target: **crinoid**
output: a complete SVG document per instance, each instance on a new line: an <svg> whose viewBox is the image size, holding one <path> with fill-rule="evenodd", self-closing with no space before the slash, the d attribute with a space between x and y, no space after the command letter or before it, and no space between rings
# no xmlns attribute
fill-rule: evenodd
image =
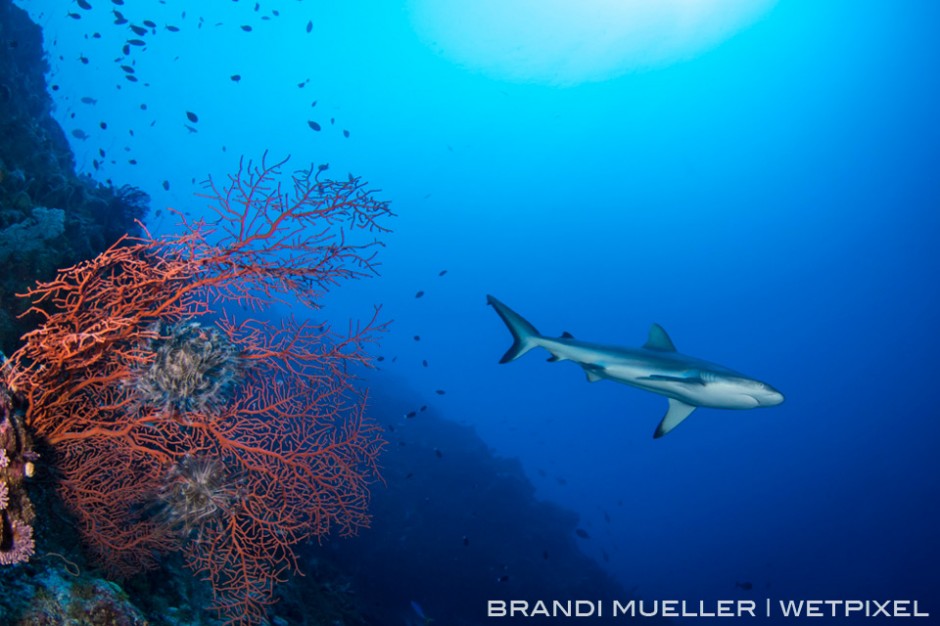
<svg viewBox="0 0 940 626"><path fill-rule="evenodd" d="M206 525L216 520L235 505L242 496L242 482L233 477L221 461L217 459L193 457L185 457L170 468L163 486L157 495L156 520L170 528L185 539L199 541Z"/></svg>
<svg viewBox="0 0 940 626"><path fill-rule="evenodd" d="M228 404L240 375L241 363L239 348L220 330L213 326L205 326L193 320L186 320L172 325L159 324L158 337L150 342L149 349L154 355L149 367L131 378L131 384L136 390L140 403L176 415L184 415L190 412L213 412Z"/></svg>

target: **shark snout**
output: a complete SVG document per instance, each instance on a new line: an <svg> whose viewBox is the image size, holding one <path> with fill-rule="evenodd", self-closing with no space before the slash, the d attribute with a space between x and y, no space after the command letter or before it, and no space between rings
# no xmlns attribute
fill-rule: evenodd
<svg viewBox="0 0 940 626"><path fill-rule="evenodd" d="M785 399L783 394L771 386L765 384L760 393L753 396L761 407L766 407L775 406L781 404Z"/></svg>

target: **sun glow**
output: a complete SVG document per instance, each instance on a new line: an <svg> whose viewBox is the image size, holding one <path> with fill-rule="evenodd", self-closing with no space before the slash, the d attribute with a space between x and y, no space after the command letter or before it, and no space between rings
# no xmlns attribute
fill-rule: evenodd
<svg viewBox="0 0 940 626"><path fill-rule="evenodd" d="M504 80L562 85L601 81L633 71L658 67L689 58L713 47L760 18L777 0L447 0L410 0L410 15L416 31L430 46L454 62Z"/></svg>

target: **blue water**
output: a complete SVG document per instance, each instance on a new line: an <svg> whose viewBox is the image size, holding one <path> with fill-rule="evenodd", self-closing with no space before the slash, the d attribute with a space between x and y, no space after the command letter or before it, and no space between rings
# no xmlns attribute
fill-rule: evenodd
<svg viewBox="0 0 940 626"><path fill-rule="evenodd" d="M500 455L518 458L540 496L576 511L590 536L579 545L629 588L648 598L913 598L938 615L939 413L937 408L940 206L939 43L934 33L940 9L928 2L785 2L723 44L683 62L602 82L564 88L502 82L448 62L416 38L404 10L391 2L279 3L277 18L249 2L213 3L181 17L182 3L129 2L121 8L130 20L179 25L178 34L161 30L132 55L139 83L127 82L117 60L129 32L113 24L112 7L100 0L73 20L60 2L21 2L44 28L59 119L67 133L82 128L90 139L70 138L80 169L100 179L137 185L153 196L149 227L156 233L174 229L167 206L199 214L198 181L235 171L239 156L289 155L296 166L327 162L337 177L353 171L381 189L397 214L382 254L381 276L345 287L329 298L327 312L340 318L366 315L374 302L394 324L376 352L386 358L371 378L393 377L445 418L470 426ZM571 363L549 364L538 351L507 365L497 364L511 338L484 298L491 292L549 335L569 331L580 339L638 347L652 322L664 325L681 352L726 365L773 384L788 398L780 407L750 411L699 410L665 439L650 437L665 409L665 399L606 381L589 386ZM99 147L109 156L94 169Z"/></svg>

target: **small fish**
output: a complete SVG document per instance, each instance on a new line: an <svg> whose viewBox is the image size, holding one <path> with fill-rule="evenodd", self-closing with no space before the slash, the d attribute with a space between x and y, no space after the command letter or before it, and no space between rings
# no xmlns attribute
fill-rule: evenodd
<svg viewBox="0 0 940 626"><path fill-rule="evenodd" d="M99 155L103 158L105 158L106 154L105 150L101 148L99 148L98 153L99 151Z"/></svg>
<svg viewBox="0 0 940 626"><path fill-rule="evenodd" d="M129 22L125 17L124 17L122 13L116 10L111 10L115 17L115 25L121 25Z"/></svg>
<svg viewBox="0 0 940 626"><path fill-rule="evenodd" d="M611 519L607 511L602 511L605 522L609 524L611 521Z"/></svg>
<svg viewBox="0 0 940 626"><path fill-rule="evenodd" d="M164 190L168 191L170 187L169 183L167 180L163 180L165 181L162 181L162 186Z"/></svg>
<svg viewBox="0 0 940 626"><path fill-rule="evenodd" d="M194 113L190 111L186 111L186 115L189 121L193 123L197 123L198 121L198 116Z"/></svg>
<svg viewBox="0 0 940 626"><path fill-rule="evenodd" d="M142 110L147 110L147 104L145 103L143 103L138 107Z"/></svg>
<svg viewBox="0 0 940 626"><path fill-rule="evenodd" d="M82 97L80 101L85 104L91 105L95 105L98 101L96 99L91 97L85 96L86 97Z"/></svg>
<svg viewBox="0 0 940 626"><path fill-rule="evenodd" d="M81 140L85 140L89 139L89 135L81 129L75 129L71 131L71 135L76 138Z"/></svg>
<svg viewBox="0 0 940 626"><path fill-rule="evenodd" d="M92 6L85 0L77 0L77 3L79 7L85 10L91 10Z"/></svg>
<svg viewBox="0 0 940 626"><path fill-rule="evenodd" d="M180 30L177 26L171 25L167 25L166 24L165 29L170 32L179 32Z"/></svg>
<svg viewBox="0 0 940 626"><path fill-rule="evenodd" d="M414 475L414 473L412 472L410 472L406 474L405 479L411 479Z"/></svg>
<svg viewBox="0 0 940 626"><path fill-rule="evenodd" d="M384 361L385 359L385 357L383 356L378 356L376 360L380 362Z"/></svg>
<svg viewBox="0 0 940 626"><path fill-rule="evenodd" d="M753 586L754 585L750 582L746 581L742 582L736 582L735 585L736 587L746 591L748 591L752 590Z"/></svg>
<svg viewBox="0 0 940 626"><path fill-rule="evenodd" d="M131 40L127 40L127 44L135 46L145 46L146 42L142 40L138 39L129 39Z"/></svg>
<svg viewBox="0 0 940 626"><path fill-rule="evenodd" d="M127 65L121 65L120 68L126 73L132 74L135 73L135 68L131 66Z"/></svg>
<svg viewBox="0 0 940 626"><path fill-rule="evenodd" d="M303 88L309 83L310 79L306 79L306 80L302 82L297 84L298 88Z"/></svg>
<svg viewBox="0 0 940 626"><path fill-rule="evenodd" d="M252 31L252 27L249 25L243 25L240 27L243 31L247 32L251 32Z"/></svg>
<svg viewBox="0 0 940 626"><path fill-rule="evenodd" d="M416 335L412 338L417 342L421 340L421 339L420 335Z"/></svg>
<svg viewBox="0 0 940 626"><path fill-rule="evenodd" d="M156 28L156 23L150 20L143 20L143 24L151 29Z"/></svg>
<svg viewBox="0 0 940 626"><path fill-rule="evenodd" d="M445 395L446 393L446 391L442 389L438 389L434 392L438 395Z"/></svg>
<svg viewBox="0 0 940 626"><path fill-rule="evenodd" d="M312 21L308 21L307 25L306 26L306 32L309 33L312 31L313 27L313 25Z"/></svg>
<svg viewBox="0 0 940 626"><path fill-rule="evenodd" d="M411 411L405 415L406 419L412 419L416 417L417 413L415 411Z"/></svg>
<svg viewBox="0 0 940 626"><path fill-rule="evenodd" d="M125 74L125 79L131 82L138 82L139 80L135 75L129 74Z"/></svg>
<svg viewBox="0 0 940 626"><path fill-rule="evenodd" d="M135 159L130 159L129 158L128 163L132 165L136 165L137 164L137 160Z"/></svg>
<svg viewBox="0 0 940 626"><path fill-rule="evenodd" d="M237 83L241 80L241 76L238 74L233 74L230 78L232 81Z"/></svg>
<svg viewBox="0 0 940 626"><path fill-rule="evenodd" d="M350 132L348 130L344 129L342 132L344 137L347 138L351 137L350 136Z"/></svg>
<svg viewBox="0 0 940 626"><path fill-rule="evenodd" d="M549 558L549 554L548 550L543 550L543 558L544 560L548 560Z"/></svg>
<svg viewBox="0 0 940 626"><path fill-rule="evenodd" d="M122 51L125 56L129 55L130 53L130 47L129 45L125 43L122 47Z"/></svg>
<svg viewBox="0 0 940 626"><path fill-rule="evenodd" d="M445 276L447 273L449 271L445 269L445 270L440 271L438 275L441 277Z"/></svg>
<svg viewBox="0 0 940 626"><path fill-rule="evenodd" d="M437 458L442 458L443 456L443 452L439 449L435 448L434 451L435 454Z"/></svg>
<svg viewBox="0 0 940 626"><path fill-rule="evenodd" d="M112 0L112 3L116 5L124 5L124 0Z"/></svg>
<svg viewBox="0 0 940 626"><path fill-rule="evenodd" d="M106 130L107 128L108 127L106 122L102 121L99 123L99 127L103 130Z"/></svg>
<svg viewBox="0 0 940 626"><path fill-rule="evenodd" d="M184 123L184 127L191 133L197 133L198 131L197 129L189 125L185 124Z"/></svg>
<svg viewBox="0 0 940 626"><path fill-rule="evenodd" d="M311 102L311 108L315 107L316 106L318 101L315 100Z"/></svg>
<svg viewBox="0 0 940 626"><path fill-rule="evenodd" d="M422 366L426 368L428 367L428 362L425 358L425 360L422 360Z"/></svg>
<svg viewBox="0 0 940 626"><path fill-rule="evenodd" d="M308 125L311 129L315 131L319 131L321 130L321 126L317 122L308 120Z"/></svg>
<svg viewBox="0 0 940 626"><path fill-rule="evenodd" d="M415 294L415 298L419 298L423 297L424 293L425 292L420 290Z"/></svg>
<svg viewBox="0 0 940 626"><path fill-rule="evenodd" d="M133 32L139 36L144 36L149 33L146 28L132 24L129 27Z"/></svg>
<svg viewBox="0 0 940 626"><path fill-rule="evenodd" d="M503 574L497 578L497 582L502 583L509 581L510 577L508 574Z"/></svg>
<svg viewBox="0 0 940 626"><path fill-rule="evenodd" d="M423 412L427 410L427 405L422 405L419 410L419 412Z"/></svg>
<svg viewBox="0 0 940 626"><path fill-rule="evenodd" d="M81 19L81 15L73 12L69 12L68 11L67 16L73 19Z"/></svg>
<svg viewBox="0 0 940 626"><path fill-rule="evenodd" d="M79 59L81 63L86 65L89 63L89 59L82 54L82 55L79 56Z"/></svg>
<svg viewBox="0 0 940 626"><path fill-rule="evenodd" d="M581 528L577 528L574 533L579 537L583 539L589 539L590 536L587 531Z"/></svg>
<svg viewBox="0 0 940 626"><path fill-rule="evenodd" d="M462 541L464 546L467 547L469 546L470 542L468 537L467 536L463 536Z"/></svg>

